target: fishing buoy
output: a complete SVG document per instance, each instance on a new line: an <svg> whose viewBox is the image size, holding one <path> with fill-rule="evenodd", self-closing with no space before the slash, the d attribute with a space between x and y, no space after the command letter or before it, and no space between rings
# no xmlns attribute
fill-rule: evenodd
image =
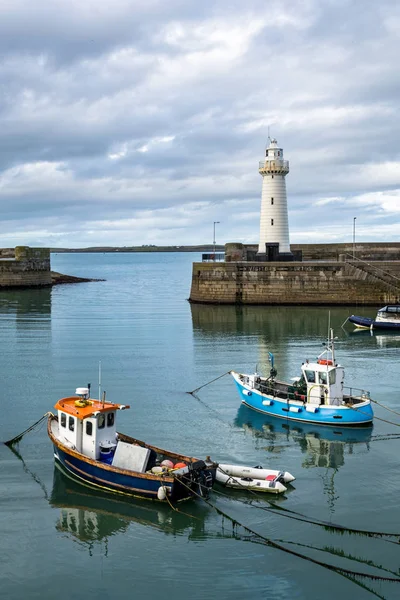
<svg viewBox="0 0 400 600"><path fill-rule="evenodd" d="M179 462L175 464L173 468L175 469L179 469L183 468L187 466L186 463L182 462Z"/></svg>
<svg viewBox="0 0 400 600"><path fill-rule="evenodd" d="M160 466L156 466L152 468L151 471L154 474L159 474L164 472L164 469Z"/></svg>
<svg viewBox="0 0 400 600"><path fill-rule="evenodd" d="M166 499L166 491L165 487L161 486L158 488L157 495L158 500L162 501Z"/></svg>
<svg viewBox="0 0 400 600"><path fill-rule="evenodd" d="M164 467L166 467L168 469L172 469L174 466L173 462L170 460L166 459L161 462L161 466Z"/></svg>

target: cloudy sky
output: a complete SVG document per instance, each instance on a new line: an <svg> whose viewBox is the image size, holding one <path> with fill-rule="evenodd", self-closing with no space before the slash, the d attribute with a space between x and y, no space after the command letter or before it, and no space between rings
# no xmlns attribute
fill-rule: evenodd
<svg viewBox="0 0 400 600"><path fill-rule="evenodd" d="M258 243L261 187L258 162L263 156L269 132L276 137L291 165L287 183L291 242L352 241L354 216L358 241L399 241L400 235L400 3L396 0L292 0L277 3L258 0L31 0L0 0L0 88L0 197L2 217L0 247L19 245L69 247L101 245L182 244L212 243L215 220L217 243L236 241Z"/></svg>

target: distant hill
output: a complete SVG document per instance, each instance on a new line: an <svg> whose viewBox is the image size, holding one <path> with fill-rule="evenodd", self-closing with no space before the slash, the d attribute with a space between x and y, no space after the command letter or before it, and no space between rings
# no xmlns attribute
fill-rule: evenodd
<svg viewBox="0 0 400 600"><path fill-rule="evenodd" d="M214 252L214 245L212 244L204 244L206 245L188 246L165 246L147 245L127 247L98 247L76 248L71 249L69 248L50 248L51 253L100 253L123 252L123 253L130 252ZM215 250L218 252L224 252L224 245L216 245Z"/></svg>

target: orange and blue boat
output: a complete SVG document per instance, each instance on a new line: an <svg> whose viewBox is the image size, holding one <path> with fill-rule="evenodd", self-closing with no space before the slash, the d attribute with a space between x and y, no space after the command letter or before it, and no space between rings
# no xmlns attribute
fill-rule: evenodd
<svg viewBox="0 0 400 600"><path fill-rule="evenodd" d="M90 386L86 388L77 388L74 396L60 399L55 405L56 415L49 413L48 422L48 435L53 444L55 461L72 476L86 485L125 496L147 498L167 502L176 502L194 497L207 497L215 481L217 465L209 460L201 460L178 453L167 451L116 431L116 419L119 412L130 408L129 405L112 403L105 400L105 393L102 400L91 399Z"/></svg>

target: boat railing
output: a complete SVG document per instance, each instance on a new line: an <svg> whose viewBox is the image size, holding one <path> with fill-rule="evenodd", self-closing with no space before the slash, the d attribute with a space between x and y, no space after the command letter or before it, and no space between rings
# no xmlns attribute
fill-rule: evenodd
<svg viewBox="0 0 400 600"><path fill-rule="evenodd" d="M344 397L348 397L349 399L356 398L360 398L363 400L370 400L370 392L366 390L352 387L343 387Z"/></svg>

